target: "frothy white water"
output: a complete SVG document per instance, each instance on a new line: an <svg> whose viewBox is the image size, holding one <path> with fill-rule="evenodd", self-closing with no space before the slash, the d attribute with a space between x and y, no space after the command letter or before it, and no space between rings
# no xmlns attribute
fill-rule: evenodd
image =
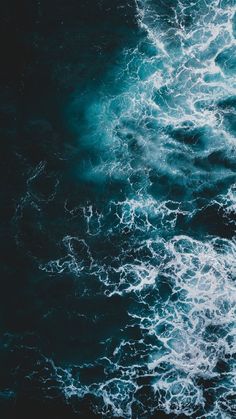
<svg viewBox="0 0 236 419"><path fill-rule="evenodd" d="M213 167L211 172L206 174L200 166L196 167L194 159L209 155L217 150L222 151L229 157L235 156L234 136L229 127L228 114L236 111L230 105L220 106L229 98L235 96L235 81L234 74L235 64L232 57L235 53L235 40L233 30L233 20L236 6L230 1L223 7L220 1L193 3L186 5L179 2L167 20L157 12L151 2L137 1L138 18L140 26L145 32L143 38L135 49L124 51L120 63L107 78L107 87L97 93L97 97L87 109L87 120L88 132L84 137L85 144L96 147L101 159L100 163L87 169L87 177L98 180L108 176L117 179L124 179L128 177L131 183L135 172L143 178L140 187L141 191L150 184L148 176L152 168L170 176L176 176L180 182L186 182L186 176L191 177L191 183L186 185L186 189L198 188L199 184L229 176L230 170L215 170ZM111 84L115 80L116 87L113 95ZM186 25L187 16L191 18L191 24Z"/></svg>
<svg viewBox="0 0 236 419"><path fill-rule="evenodd" d="M124 335L113 351L96 362L105 368L106 380L84 386L67 368L71 384L63 387L69 401L72 395L82 397L86 394L96 395L100 401L94 409L105 415L140 418L159 410L168 414L204 418L232 418L236 413L236 408L233 396L235 391L236 305L235 275L236 271L236 243L233 235L235 208L234 164L235 152L234 126L230 117L235 115L232 99L235 95L235 62L233 56L236 50L233 22L236 10L234 1L185 2L180 1L168 9L151 1L137 0L137 14L140 27L140 41L135 49L123 51L120 62L107 77L107 84L95 94L96 98L88 107L86 117L87 127L82 140L84 146L93 147L99 155L99 163L86 166L81 176L97 183L119 181L125 183L126 198L122 200L113 198L98 209L92 204L69 211L65 205L66 213L83 221L85 228L78 236L67 235L64 239L65 257L40 266L49 273L71 273L89 289L89 278L96 278L100 292L109 298L115 295L132 297L133 304L129 306L130 327L138 327L142 338L134 340ZM221 211L232 232L229 236L208 234L206 225L199 234L190 222L205 209L214 205ZM97 242L107 245L102 249L96 247ZM117 83L112 90L110 83Z"/></svg>

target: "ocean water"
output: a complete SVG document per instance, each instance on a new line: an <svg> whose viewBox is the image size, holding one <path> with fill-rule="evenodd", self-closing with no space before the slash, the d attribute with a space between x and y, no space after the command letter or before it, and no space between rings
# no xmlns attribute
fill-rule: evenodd
<svg viewBox="0 0 236 419"><path fill-rule="evenodd" d="M230 419L236 417L236 238L236 151L235 144L236 122L236 0L148 0L72 1L48 2L25 2L15 17L9 5L4 10L5 26L15 26L23 52L21 60L17 55L18 43L14 44L20 77L12 81L17 70L5 71L3 93L4 182L3 235L4 274L2 278L2 296L0 405L5 419L14 417L77 418L119 418L132 419L171 418Z"/></svg>

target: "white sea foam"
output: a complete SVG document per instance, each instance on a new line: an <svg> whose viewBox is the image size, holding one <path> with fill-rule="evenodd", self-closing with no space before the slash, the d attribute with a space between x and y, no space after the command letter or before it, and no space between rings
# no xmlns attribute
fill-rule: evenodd
<svg viewBox="0 0 236 419"><path fill-rule="evenodd" d="M168 414L204 418L232 418L236 410L233 399L235 388L235 367L233 358L236 345L236 290L235 285L236 261L236 240L214 236L194 230L190 221L204 209L216 205L232 228L232 237L235 209L234 165L219 162L213 165L209 159L215 152L230 163L235 156L235 139L228 117L235 112L232 106L221 105L236 94L235 78L229 60L236 46L233 30L233 20L236 10L235 1L178 1L177 6L162 15L153 1L137 0L137 16L140 28L140 41L135 49L122 51L120 63L106 77L116 83L113 94L104 87L95 94L95 98L87 108L86 119L88 130L84 132L83 143L97 150L99 161L94 166L88 165L82 175L94 182L117 181L127 182L127 196L124 200L114 198L99 208L91 204L68 212L81 218L86 226L79 238L66 236L63 241L66 256L40 266L49 273L71 273L80 280L94 276L100 285L99 291L109 297L119 295L123 297L131 296L134 302L129 309L130 324L139 328L142 338L138 340L123 338L106 360L106 380L85 386L71 376L70 385L65 385L63 390L68 400L74 395L94 394L103 401L94 408L104 415L141 418L160 409ZM138 382L148 377L152 395L143 400L138 392L146 386ZM97 250L94 240L107 244L107 248ZM178 223L182 218L188 227L186 231ZM220 362L227 363L227 369L220 371ZM177 187L181 188L181 198L175 196ZM97 362L104 364L105 356ZM205 187L211 194L203 193ZM220 182L224 184L221 191Z"/></svg>

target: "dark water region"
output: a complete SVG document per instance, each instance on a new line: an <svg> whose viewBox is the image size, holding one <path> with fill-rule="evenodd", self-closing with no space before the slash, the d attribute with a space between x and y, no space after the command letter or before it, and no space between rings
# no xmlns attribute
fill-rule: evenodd
<svg viewBox="0 0 236 419"><path fill-rule="evenodd" d="M2 48L1 81L1 265L0 415L4 418L135 418L235 418L235 316L236 312L235 171L235 21L236 4L234 0L188 1L115 0L87 1L78 0L38 1L2 2L1 44Z"/></svg>

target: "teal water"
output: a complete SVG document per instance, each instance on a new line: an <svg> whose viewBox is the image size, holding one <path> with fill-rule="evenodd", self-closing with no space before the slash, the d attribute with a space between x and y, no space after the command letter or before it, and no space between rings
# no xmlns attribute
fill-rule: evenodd
<svg viewBox="0 0 236 419"><path fill-rule="evenodd" d="M64 100L62 123L68 139L64 141L63 153L50 151L50 157L61 164L50 165L46 159L37 162L27 176L26 192L18 202L13 219L17 243L24 248L33 264L30 296L38 307L35 320L22 345L33 361L22 367L22 355L16 355L18 367L23 371L12 391L25 393L30 400L33 387L33 398L45 400L59 398L79 417L147 418L177 417L228 419L236 416L235 391L236 306L235 175L236 86L235 81L236 57L236 5L234 0L189 1L185 0L161 1L137 0L131 4L119 3L112 13L119 20L105 21L105 29L95 30L93 23L81 27L78 45L82 44L82 34L86 33L84 47L80 50L79 78L69 78L74 87ZM51 128L40 122L44 140ZM20 341L16 332L14 338L7 334L7 342ZM66 69L57 69L61 81ZM85 53L89 38L93 47ZM38 121L31 121L31 128L37 126Z"/></svg>

